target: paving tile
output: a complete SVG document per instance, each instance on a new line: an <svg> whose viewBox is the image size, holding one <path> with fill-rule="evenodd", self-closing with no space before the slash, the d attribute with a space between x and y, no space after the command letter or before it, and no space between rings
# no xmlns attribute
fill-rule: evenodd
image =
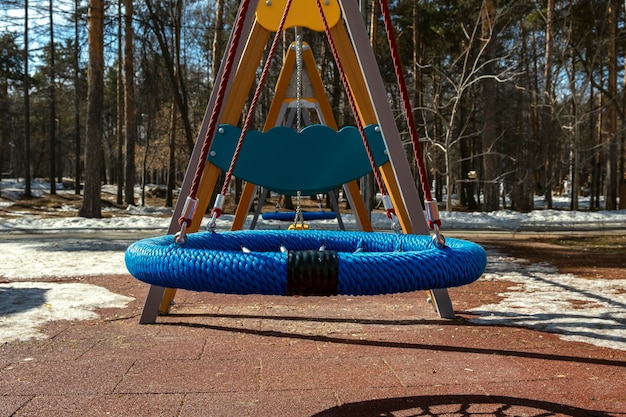
<svg viewBox="0 0 626 417"><path fill-rule="evenodd" d="M386 355L384 359L405 386L416 386L436 384L479 384L486 381L532 381L537 377L527 369L508 357L470 353L448 352L433 352L428 353L414 354L399 353L392 355Z"/></svg>
<svg viewBox="0 0 626 417"><path fill-rule="evenodd" d="M121 357L109 357L96 360L58 361L54 362L34 360L17 363L16 365L7 367L0 371L0 395L53 395L102 394L112 392L124 375L132 365L132 361Z"/></svg>
<svg viewBox="0 0 626 417"><path fill-rule="evenodd" d="M328 409L332 408L338 404L336 396L332 390L326 389L317 389L309 390L297 389L295 390L289 390L265 392L260 401L258 416L279 416L302 417L308 417L322 410Z"/></svg>
<svg viewBox="0 0 626 417"><path fill-rule="evenodd" d="M258 391L240 391L234 392L211 393L194 393L186 394L180 412L179 417L195 417L199 416L222 417L229 417L233 416L242 417L259 415L260 401Z"/></svg>
<svg viewBox="0 0 626 417"><path fill-rule="evenodd" d="M76 338L63 336L64 332L52 338L33 339L26 341L17 341L0 345L0 368L4 367L3 362L8 362L12 363L21 361L25 358L36 358L47 361L70 360L77 359L94 346L97 341L92 338ZM65 329L70 328L66 325Z"/></svg>
<svg viewBox="0 0 626 417"><path fill-rule="evenodd" d="M272 358L293 359L305 359L320 356L314 341L308 338L296 337L292 337L288 334L286 335L282 333L276 335L271 331L267 332L263 332L261 336L250 336L238 338L237 343L241 351L245 351L249 355L253 355L260 359Z"/></svg>
<svg viewBox="0 0 626 417"><path fill-rule="evenodd" d="M130 359L155 358L166 359L197 359L201 357L205 344L205 340L200 338L189 338L169 336L132 336L111 334L100 340L90 349L83 354L83 359L109 357L118 355Z"/></svg>
<svg viewBox="0 0 626 417"><path fill-rule="evenodd" d="M191 417L202 416L221 417L244 416L272 416L307 417L317 412L337 405L336 397L332 390L317 390L296 390L257 392L241 392L194 394L187 395L181 411L180 417Z"/></svg>
<svg viewBox="0 0 626 417"><path fill-rule="evenodd" d="M257 391L259 386L259 360L226 359L222 358L214 361L207 360L138 360L115 389L115 393L195 393L249 391Z"/></svg>
<svg viewBox="0 0 626 417"><path fill-rule="evenodd" d="M15 412L27 403L32 398L31 396L13 395L8 395L6 396L0 395L0 417L9 417L13 416Z"/></svg>
<svg viewBox="0 0 626 417"><path fill-rule="evenodd" d="M331 389L345 386L366 387L387 387L400 385L398 380L387 366L378 358L361 357L352 358L312 358L306 359L272 358L262 360L261 381L261 391Z"/></svg>
<svg viewBox="0 0 626 417"><path fill-rule="evenodd" d="M16 413L14 417L82 417L86 416L93 417L173 417L178 416L183 398L183 394L138 394L136 395L98 395L42 396L36 397Z"/></svg>

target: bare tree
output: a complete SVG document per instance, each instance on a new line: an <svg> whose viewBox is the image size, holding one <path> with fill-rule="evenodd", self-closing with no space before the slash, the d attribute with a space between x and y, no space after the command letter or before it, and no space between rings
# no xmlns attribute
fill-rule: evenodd
<svg viewBox="0 0 626 417"><path fill-rule="evenodd" d="M466 97L476 87L489 79L493 82L493 91L491 95L495 97L495 83L508 81L513 75L513 69L509 67L502 69L497 75L491 66L499 58L485 52L495 36L493 29L496 15L494 10L490 9L488 15L484 20L482 14L478 15L471 31L465 30L461 53L447 66L452 69L446 72L442 66L431 65L427 68L433 75L436 84L432 108L424 107L420 110L434 114L437 120L432 123L425 122L424 138L443 155L443 168L438 167L438 173L444 177L447 192L446 201L446 210L452 210L452 193L457 174L458 153L457 149L461 141L472 133L469 130L470 116L473 112ZM485 126L489 131L485 133L482 154L483 159L489 155L494 155L494 160L497 161L494 146L499 138L496 134L495 127ZM484 182L494 184L498 181L497 165L491 164L483 175ZM482 22L491 19L488 32L483 34ZM486 6L495 7L495 0L485 0ZM452 92L443 92L443 83L447 84ZM496 106L487 104L485 111L489 112ZM496 199L497 205L497 187L494 186ZM433 131L440 128L441 132ZM488 112L485 117L491 117Z"/></svg>

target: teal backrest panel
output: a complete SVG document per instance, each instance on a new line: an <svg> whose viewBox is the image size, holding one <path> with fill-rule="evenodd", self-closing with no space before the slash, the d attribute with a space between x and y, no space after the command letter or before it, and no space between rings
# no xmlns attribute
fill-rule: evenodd
<svg viewBox="0 0 626 417"><path fill-rule="evenodd" d="M304 196L327 192L371 172L371 165L360 134L356 128L349 126L336 131L324 125L311 125L298 132L290 128L281 126L273 128L266 132L250 131L245 137L240 154L236 162L233 176L267 188L280 194L295 195L299 190ZM230 125L221 125L216 134L207 159L226 172L229 167L241 132L240 128ZM370 125L365 128L366 136L378 167L388 161L382 136L376 125Z"/></svg>

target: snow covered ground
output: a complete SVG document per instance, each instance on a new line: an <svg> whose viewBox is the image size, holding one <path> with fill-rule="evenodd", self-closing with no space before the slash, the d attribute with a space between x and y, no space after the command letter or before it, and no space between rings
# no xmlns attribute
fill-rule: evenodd
<svg viewBox="0 0 626 417"><path fill-rule="evenodd" d="M45 219L26 213L16 217L0 219L0 343L42 337L37 328L45 321L65 319L89 319L95 317L94 309L102 307L124 307L130 299L97 286L71 282L72 277L125 274L124 249L137 238L165 233L170 221L161 208L133 208L123 212L110 211L106 219L84 219L76 217ZM553 266L545 264L528 264L522 260L509 258L488 248L488 266L483 280L505 281L514 283L502 296L502 301L497 304L480 306L472 311L480 315L475 322L502 325L522 326L553 332L564 338L626 351L626 279L615 280L585 279L558 273ZM525 214L506 210L490 213L440 212L444 231L482 230L525 231L589 230L601 233L608 230L626 230L626 211L569 211L557 210L538 210ZM20 183L1 181L2 196L12 198L20 191ZM372 219L376 229L389 230L389 221L383 214L375 214ZM259 220L258 229L285 227L284 223ZM233 216L223 215L218 221L218 229L227 229ZM336 228L336 221L320 221L311 226L317 228ZM347 229L356 228L353 216L343 216ZM555 207L570 205L567 199L555 198ZM43 282L50 278L67 278L67 282ZM45 190L47 186L43 182L36 190ZM0 208L11 203L0 200ZM581 200L583 207L589 200Z"/></svg>

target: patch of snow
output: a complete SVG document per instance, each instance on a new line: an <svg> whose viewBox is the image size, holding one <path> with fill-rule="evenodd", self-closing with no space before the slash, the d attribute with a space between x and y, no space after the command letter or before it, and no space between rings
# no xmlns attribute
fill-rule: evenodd
<svg viewBox="0 0 626 417"><path fill-rule="evenodd" d="M588 343L598 346L626 350L626 280L585 279L568 274L560 274L554 266L545 263L530 264L523 260L490 253L485 274L479 279L489 281L504 281L514 283L503 293L497 294L503 299L495 304L485 305L469 310L480 316L470 321L477 323L504 326L515 326L541 330L559 335L560 339Z"/></svg>
<svg viewBox="0 0 626 417"><path fill-rule="evenodd" d="M124 308L133 298L113 293L104 288L98 286L80 283L14 282L0 285L0 343L33 339L40 339L46 336L38 329L47 322L61 320L89 320L99 318L94 311L97 308Z"/></svg>

